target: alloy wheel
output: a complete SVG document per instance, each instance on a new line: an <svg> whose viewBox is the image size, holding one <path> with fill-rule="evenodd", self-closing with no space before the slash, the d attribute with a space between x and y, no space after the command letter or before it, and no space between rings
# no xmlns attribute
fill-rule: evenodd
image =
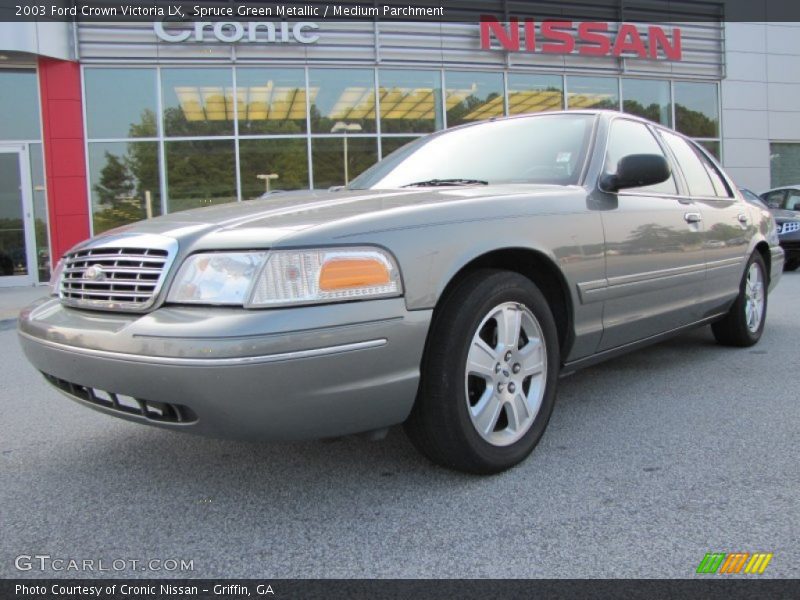
<svg viewBox="0 0 800 600"><path fill-rule="evenodd" d="M508 446L519 440L531 427L540 409L546 386L547 374L547 355L541 325L531 311L521 303L507 302L494 307L485 315L473 336L468 353L465 376L467 407L474 428L483 439L495 446Z"/></svg>
<svg viewBox="0 0 800 600"><path fill-rule="evenodd" d="M745 285L745 293L746 297L745 308L745 317L748 329L754 334L760 328L765 306L764 277L760 265L756 263L752 263L749 269Z"/></svg>

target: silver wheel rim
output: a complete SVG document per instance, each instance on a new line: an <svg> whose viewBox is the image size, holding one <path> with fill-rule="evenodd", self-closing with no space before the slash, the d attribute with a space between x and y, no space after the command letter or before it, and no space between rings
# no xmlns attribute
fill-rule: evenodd
<svg viewBox="0 0 800 600"><path fill-rule="evenodd" d="M541 326L531 311L519 303L509 302L494 307L482 320L474 334L470 345L465 372L465 385L467 408L473 427L483 439L494 446L508 446L519 440L532 426L540 409L545 390L547 374L547 359Z"/></svg>
<svg viewBox="0 0 800 600"><path fill-rule="evenodd" d="M746 298L745 309L745 317L748 329L752 333L757 332L760 328L764 312L765 301L764 280L762 271L758 263L753 263L749 268L745 284L745 294Z"/></svg>

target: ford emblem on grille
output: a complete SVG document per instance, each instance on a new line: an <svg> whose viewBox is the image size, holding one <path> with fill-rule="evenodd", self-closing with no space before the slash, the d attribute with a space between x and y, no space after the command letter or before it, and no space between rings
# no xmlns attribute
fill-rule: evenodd
<svg viewBox="0 0 800 600"><path fill-rule="evenodd" d="M102 281L106 278L106 274L103 269L101 265L92 265L86 269L82 277L83 279L93 281Z"/></svg>

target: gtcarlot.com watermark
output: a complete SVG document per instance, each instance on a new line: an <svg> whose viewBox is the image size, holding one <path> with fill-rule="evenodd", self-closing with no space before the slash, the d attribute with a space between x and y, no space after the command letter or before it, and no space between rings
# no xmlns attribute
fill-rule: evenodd
<svg viewBox="0 0 800 600"><path fill-rule="evenodd" d="M194 572L194 560L168 558L164 559L156 558L147 559L125 558L84 558L56 557L46 554L23 554L16 557L14 561L15 568L19 571L52 572Z"/></svg>

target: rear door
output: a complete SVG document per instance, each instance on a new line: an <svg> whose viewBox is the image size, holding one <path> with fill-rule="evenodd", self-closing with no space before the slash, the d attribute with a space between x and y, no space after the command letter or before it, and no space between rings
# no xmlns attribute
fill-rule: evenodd
<svg viewBox="0 0 800 600"><path fill-rule="evenodd" d="M606 279L604 293L604 330L599 349L606 350L642 339L685 325L699 319L698 302L701 294L705 268L702 243L703 225L699 207L683 193L683 184L674 174L669 180L653 186L621 190L614 194L604 193L607 208L601 212L606 240ZM605 172L613 173L620 158L632 154L659 154L666 157L665 150L650 128L642 122L619 118L611 123L605 162Z"/></svg>
<svg viewBox="0 0 800 600"><path fill-rule="evenodd" d="M724 309L730 301L737 296L744 269L748 243L754 232L747 207L743 200L736 197L719 169L697 145L671 132L661 131L662 136L675 156L687 183L689 192L699 208L703 221L703 245L706 273L701 300L702 316L710 316Z"/></svg>

